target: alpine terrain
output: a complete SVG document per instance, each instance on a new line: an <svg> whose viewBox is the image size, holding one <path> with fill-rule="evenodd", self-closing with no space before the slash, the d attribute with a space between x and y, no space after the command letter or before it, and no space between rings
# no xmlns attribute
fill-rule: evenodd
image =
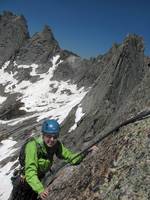
<svg viewBox="0 0 150 200"><path fill-rule="evenodd" d="M89 153L80 165L75 166L67 165L62 165L62 162L55 159L54 166L53 165L55 177L52 180L52 175L48 174L43 181L45 185L49 185L50 191L48 199L59 200L146 200L150 199L150 94L150 57L144 55L144 38L135 34L128 34L121 44L114 43L108 52L103 55L88 59L84 59L72 52L62 49L55 38L50 27L45 26L41 32L35 34L31 37L28 30L26 19L22 16L18 16L8 11L4 11L0 16L0 178L1 182L0 187L0 200L8 200L12 189L11 178L13 171L19 167L18 154L21 146L28 137L41 134L41 124L45 118L50 118L57 119L61 124L61 130L60 137L62 142L68 147L76 152L80 152L95 143L98 148L96 152ZM124 123L128 120L140 115L140 118L133 120L129 123Z"/></svg>

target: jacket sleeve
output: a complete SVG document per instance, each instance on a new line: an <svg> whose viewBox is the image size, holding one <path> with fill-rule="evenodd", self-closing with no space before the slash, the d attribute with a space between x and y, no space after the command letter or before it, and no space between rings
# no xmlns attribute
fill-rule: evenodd
<svg viewBox="0 0 150 200"><path fill-rule="evenodd" d="M44 187L38 177L38 162L37 151L37 147L35 141L30 141L32 142L27 143L25 150L25 175L27 183L30 185L33 190L39 194L44 191Z"/></svg>
<svg viewBox="0 0 150 200"><path fill-rule="evenodd" d="M65 160L69 163L71 163L73 165L79 164L83 159L85 156L82 155L76 156L80 153L74 153L63 145L63 144L59 142L58 149L57 153L56 154L57 157Z"/></svg>

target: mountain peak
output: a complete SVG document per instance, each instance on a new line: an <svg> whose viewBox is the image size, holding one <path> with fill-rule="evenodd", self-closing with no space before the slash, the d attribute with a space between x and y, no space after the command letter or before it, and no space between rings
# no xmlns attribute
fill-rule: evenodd
<svg viewBox="0 0 150 200"><path fill-rule="evenodd" d="M123 45L128 47L131 46L133 48L135 48L135 50L142 51L144 51L144 41L143 37L140 36L136 34L128 34L126 38L124 39L123 44Z"/></svg>
<svg viewBox="0 0 150 200"><path fill-rule="evenodd" d="M9 18L13 16L17 16L15 15L10 11L3 11L3 17Z"/></svg>
<svg viewBox="0 0 150 200"><path fill-rule="evenodd" d="M53 34L51 28L47 25L45 25L42 32L46 34L54 35Z"/></svg>
<svg viewBox="0 0 150 200"><path fill-rule="evenodd" d="M13 14L14 13L8 11L4 11L3 14L0 19L0 28L1 32L0 37L0 65L4 64L4 62L9 60L11 57L15 56L15 54L29 37L29 34L27 24L25 18L22 16L17 16Z"/></svg>
<svg viewBox="0 0 150 200"><path fill-rule="evenodd" d="M51 43L52 45L52 43L56 45L58 47L59 47L58 43L55 38L51 29L48 25L45 25L42 31L42 32L39 33L39 34L41 38L41 40L48 42L46 43Z"/></svg>

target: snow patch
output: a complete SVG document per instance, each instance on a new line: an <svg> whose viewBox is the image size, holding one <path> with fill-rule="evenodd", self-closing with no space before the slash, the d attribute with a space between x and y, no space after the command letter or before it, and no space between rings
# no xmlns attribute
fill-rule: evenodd
<svg viewBox="0 0 150 200"><path fill-rule="evenodd" d="M57 119L59 122L60 123L65 119L73 107L79 103L85 95L86 93L81 87L80 92L79 91L72 95L73 96L68 96L68 98L67 97L64 99L64 103L61 103L60 105L57 103L50 104L52 107L52 109L46 112L45 112L38 117L37 121L39 121L44 118L48 118L46 117ZM67 101L68 100L68 103Z"/></svg>
<svg viewBox="0 0 150 200"><path fill-rule="evenodd" d="M33 71L29 73L31 74L29 75L34 76L38 75L36 72L37 67L38 69L38 65L36 64L31 64L32 70Z"/></svg>
<svg viewBox="0 0 150 200"><path fill-rule="evenodd" d="M10 195L10 193L12 189L12 185L10 177L11 179L13 172L14 171L10 171L11 167L16 163L16 161L14 162L8 162L4 167L0 168L0 179L2 183L0 185L0 200L8 200L8 199Z"/></svg>
<svg viewBox="0 0 150 200"><path fill-rule="evenodd" d="M0 184L0 200L7 200L9 198L11 190L12 190L11 178L13 171L10 170L11 168L17 161L13 162L9 162L4 166L1 168L0 169L0 179L2 182L2 184ZM14 153L12 152L15 152L17 148L14 148L14 146L17 142L13 140L11 139L13 138L8 138L8 139L1 141L0 146L0 161L2 161L2 160L7 158L8 157Z"/></svg>
<svg viewBox="0 0 150 200"><path fill-rule="evenodd" d="M7 98L7 97L0 96L0 104L2 104Z"/></svg>
<svg viewBox="0 0 150 200"><path fill-rule="evenodd" d="M13 151L14 153L15 151L17 149L12 147L18 142L12 140L10 137L9 139L8 139L1 141L0 146L0 153L1 151L0 156L0 161L2 161L2 160L10 155L12 155Z"/></svg>
<svg viewBox="0 0 150 200"><path fill-rule="evenodd" d="M0 120L0 124L6 124L12 126L17 125L15 124L21 123L26 120L30 119L34 117L37 117L39 115L37 114L32 114L34 115L23 117L22 117L10 120Z"/></svg>
<svg viewBox="0 0 150 200"><path fill-rule="evenodd" d="M4 85L8 84L5 89L5 91L6 93L10 91L12 91L13 84L14 86L17 82L16 78L15 80L13 76L14 74L11 72L9 73L5 71L5 70L9 64L10 62L11 61L7 61L7 63L6 61L0 70L0 84Z"/></svg>
<svg viewBox="0 0 150 200"><path fill-rule="evenodd" d="M25 69L30 68L30 65L18 65L17 68L24 68Z"/></svg>
<svg viewBox="0 0 150 200"><path fill-rule="evenodd" d="M75 124L69 129L69 133L70 132L76 129L77 125L77 124L84 115L85 113L82 112L82 109L81 104L80 104L77 109L76 111L75 118Z"/></svg>
<svg viewBox="0 0 150 200"><path fill-rule="evenodd" d="M10 61L6 61L3 66L3 69L6 69L10 63Z"/></svg>
<svg viewBox="0 0 150 200"><path fill-rule="evenodd" d="M17 65L16 61L13 61L14 66L18 66Z"/></svg>

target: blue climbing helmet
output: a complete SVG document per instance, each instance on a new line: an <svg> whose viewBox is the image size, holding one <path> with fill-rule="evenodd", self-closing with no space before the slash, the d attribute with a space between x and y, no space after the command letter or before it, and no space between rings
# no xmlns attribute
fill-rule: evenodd
<svg viewBox="0 0 150 200"><path fill-rule="evenodd" d="M43 122L42 127L42 133L44 134L57 135L58 137L60 130L60 126L58 122L56 120L52 119L47 119Z"/></svg>

